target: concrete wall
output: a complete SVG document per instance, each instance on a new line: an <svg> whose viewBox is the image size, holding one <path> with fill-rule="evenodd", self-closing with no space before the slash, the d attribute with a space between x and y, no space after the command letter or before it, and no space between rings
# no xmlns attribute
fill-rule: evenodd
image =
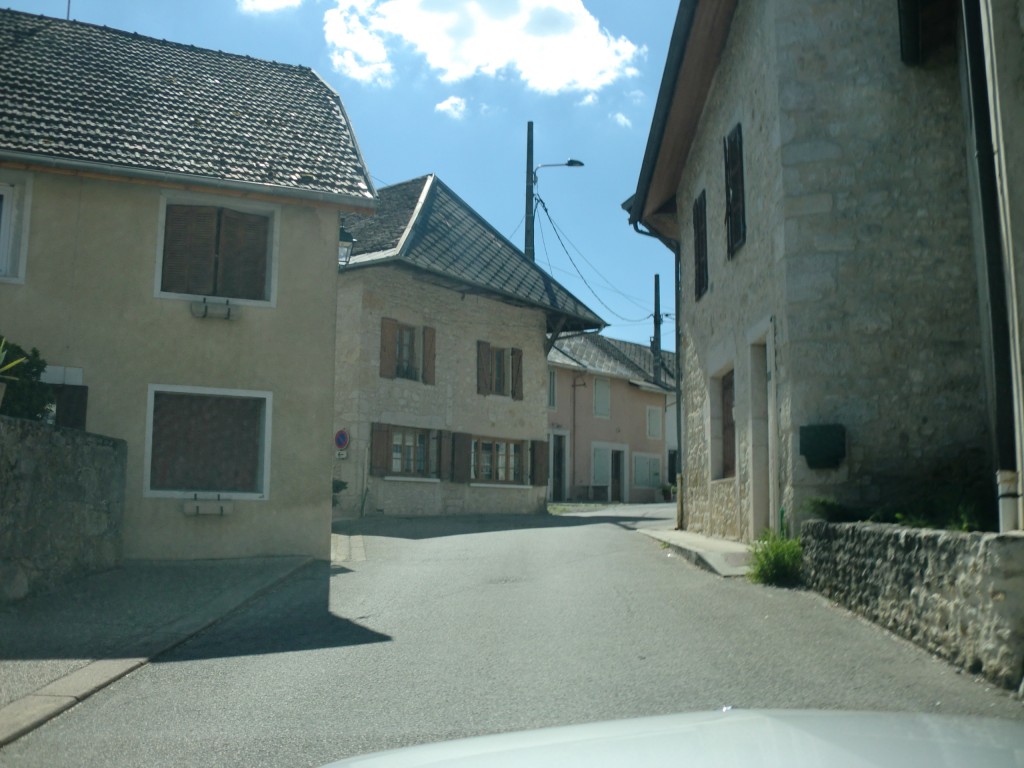
<svg viewBox="0 0 1024 768"><path fill-rule="evenodd" d="M159 235L163 190L154 186L40 172L34 174L24 283L0 283L0 328L24 345L38 347L49 364L81 368L89 394L87 429L127 441L128 450L124 535L125 556L133 558L206 558L288 554L329 557L331 444L333 416L334 283L336 275L337 215L332 209L284 203L277 208L276 306L243 306L236 320L195 319L190 313L190 301L156 296L156 270L162 245ZM152 498L144 494L148 389L153 384L268 391L273 395L268 498L234 501L231 516L185 517L180 499ZM238 204L235 197L214 197L222 205Z"/></svg>
<svg viewBox="0 0 1024 768"><path fill-rule="evenodd" d="M46 589L75 574L112 568L120 562L127 446L124 441L78 431L47 426L40 423L0 416L0 601L20 599L31 592Z"/></svg>
<svg viewBox="0 0 1024 768"><path fill-rule="evenodd" d="M911 69L900 63L896 15L886 0L740 2L678 190L680 240L683 246L684 394L687 446L684 489L688 529L745 540L778 523L783 508L790 520L809 497L830 496L850 504L874 504L942 464L987 447L976 290L966 188L964 119L955 51L951 49L924 68ZM722 139L736 123L742 124L747 243L729 260L726 255ZM847 458L838 470L810 470L800 452L799 427L826 423L844 424L848 435ZM730 369L735 378L736 477L716 479L717 379ZM702 189L707 193L709 291L695 302L692 205Z"/></svg>
<svg viewBox="0 0 1024 768"><path fill-rule="evenodd" d="M807 521L802 528L805 582L818 592L974 674L980 674L1004 687L1018 688L1024 668L1024 575L1019 567L1024 557L1024 536L909 529L891 525L855 524L830 524L820 521Z"/></svg>
<svg viewBox="0 0 1024 768"><path fill-rule="evenodd" d="M369 473L371 425L376 422L401 426L451 431L508 440L546 440L547 367L544 350L545 316L540 310L527 309L428 283L397 265L344 270L338 275L335 428L348 430L352 439L347 458L334 461L334 477L348 484L338 498L341 513L408 515L492 513L534 513L545 509L545 487L462 484L426 479L371 477ZM436 330L436 384L380 376L381 321L384 316L415 327L430 326ZM477 394L476 344L479 339L498 347L516 347L523 350L523 401L504 396Z"/></svg>
<svg viewBox="0 0 1024 768"><path fill-rule="evenodd" d="M641 388L624 379L600 376L575 368L552 366L556 372L556 408L548 411L548 425L551 430L567 433L566 448L568 453L566 487L570 499L588 499L591 494L590 486L594 485L593 449L595 444L623 451L624 471L623 500L634 503L662 501L660 482L658 488L642 487L636 484L633 455L638 453L659 457L661 483L672 482L667 476L666 430L670 428L664 421L666 394ZM594 383L597 378L608 380L610 387L610 417L594 416ZM648 438L647 433L647 407L657 408L661 412L662 430L660 438Z"/></svg>

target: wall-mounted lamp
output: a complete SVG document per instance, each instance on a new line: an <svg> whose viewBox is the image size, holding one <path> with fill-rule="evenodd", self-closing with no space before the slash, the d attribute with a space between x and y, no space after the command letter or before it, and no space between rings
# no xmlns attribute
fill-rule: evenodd
<svg viewBox="0 0 1024 768"><path fill-rule="evenodd" d="M339 268L347 265L351 258L353 246L356 239L343 226L339 226L338 245L338 264Z"/></svg>

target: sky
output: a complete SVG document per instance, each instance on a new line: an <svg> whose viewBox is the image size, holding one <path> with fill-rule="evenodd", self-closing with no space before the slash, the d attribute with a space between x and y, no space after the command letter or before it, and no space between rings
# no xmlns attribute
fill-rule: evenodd
<svg viewBox="0 0 1024 768"><path fill-rule="evenodd" d="M173 41L312 68L340 94L374 183L378 188L433 173L520 249L524 239L527 122L534 122L534 165L582 161L583 168L549 167L538 170L536 190L546 206L536 213L536 262L609 323L605 335L647 345L653 333L654 274L661 273L662 314L672 314L672 256L663 245L632 230L621 204L635 191L679 0L430 0L70 0L70 18ZM68 16L68 0L0 0L0 6L62 18ZM674 349L671 317L662 324L663 348Z"/></svg>

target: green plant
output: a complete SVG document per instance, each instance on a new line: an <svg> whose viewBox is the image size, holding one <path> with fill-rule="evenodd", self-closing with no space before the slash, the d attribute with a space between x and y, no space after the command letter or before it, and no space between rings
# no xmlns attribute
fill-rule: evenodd
<svg viewBox="0 0 1024 768"><path fill-rule="evenodd" d="M0 379L4 379L10 381L17 381L16 377L8 373L15 368L15 367L26 362L28 358L24 356L19 357L8 363L4 364L8 353L7 346L7 340L0 336Z"/></svg>
<svg viewBox="0 0 1024 768"><path fill-rule="evenodd" d="M332 482L332 493L339 493L347 489L348 484L346 481L334 479Z"/></svg>
<svg viewBox="0 0 1024 768"><path fill-rule="evenodd" d="M15 361L2 366L4 370L11 370L17 364L18 377L3 375L6 385L5 395L0 406L0 414L17 418L36 420L42 419L48 407L53 400L49 386L39 380L46 367L46 362L35 347L28 354L21 348L4 337L3 342L4 360L9 355Z"/></svg>
<svg viewBox="0 0 1024 768"><path fill-rule="evenodd" d="M802 549L799 540L789 538L782 534L767 529L755 542L752 547L748 578L755 583L785 587L797 586L801 583Z"/></svg>
<svg viewBox="0 0 1024 768"><path fill-rule="evenodd" d="M819 518L831 523L857 522L868 518L868 511L846 506L830 498L818 497L812 497L803 502L801 519Z"/></svg>

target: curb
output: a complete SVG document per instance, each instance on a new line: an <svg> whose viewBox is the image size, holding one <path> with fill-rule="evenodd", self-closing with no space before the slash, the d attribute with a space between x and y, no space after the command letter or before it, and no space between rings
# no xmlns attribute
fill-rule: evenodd
<svg viewBox="0 0 1024 768"><path fill-rule="evenodd" d="M742 545L737 546L734 551L721 551L717 549L705 549L681 542L678 536L673 535L674 531L638 528L638 532L663 543L670 549L698 567L723 578L736 578L745 577L748 572L749 548Z"/></svg>
<svg viewBox="0 0 1024 768"><path fill-rule="evenodd" d="M217 595L195 616L189 616L172 622L132 645L131 649L125 649L124 657L95 660L51 682L34 692L12 702L0 709L0 747L6 746L123 677L149 663L153 659L183 643L264 594L312 563L314 558L304 558L292 567L263 580L254 587L239 586Z"/></svg>

